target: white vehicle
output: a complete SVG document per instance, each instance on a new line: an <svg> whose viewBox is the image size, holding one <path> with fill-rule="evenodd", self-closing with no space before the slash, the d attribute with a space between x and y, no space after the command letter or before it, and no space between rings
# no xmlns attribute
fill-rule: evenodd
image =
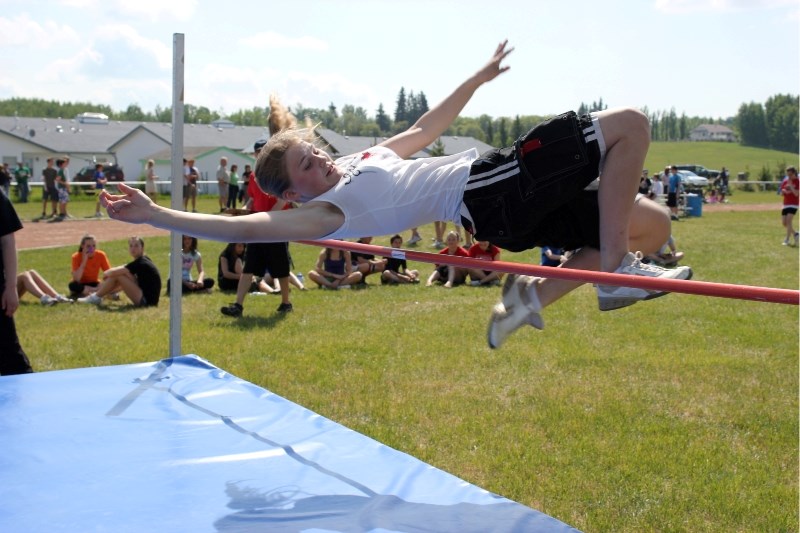
<svg viewBox="0 0 800 533"><path fill-rule="evenodd" d="M685 170L678 170L678 173L685 188L688 189L697 189L707 187L710 181L707 178L699 176L691 171Z"/></svg>

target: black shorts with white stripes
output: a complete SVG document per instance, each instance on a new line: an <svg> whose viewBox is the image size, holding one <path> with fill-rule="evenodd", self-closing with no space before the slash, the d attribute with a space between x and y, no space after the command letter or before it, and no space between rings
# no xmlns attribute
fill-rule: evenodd
<svg viewBox="0 0 800 533"><path fill-rule="evenodd" d="M599 175L605 154L605 144L597 118L590 115L577 116L573 111L555 117L538 125L516 141L513 147L489 151L473 162L468 182L465 188L462 209L462 223L479 240L486 240L509 251L519 251L545 245L573 249L583 246L599 247L599 220L596 191L583 191Z"/></svg>

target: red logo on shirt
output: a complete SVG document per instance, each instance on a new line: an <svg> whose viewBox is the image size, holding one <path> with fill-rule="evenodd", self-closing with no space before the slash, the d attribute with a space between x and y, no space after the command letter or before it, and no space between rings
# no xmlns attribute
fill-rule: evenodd
<svg viewBox="0 0 800 533"><path fill-rule="evenodd" d="M362 161L369 158L371 155L371 153L367 152L363 152L361 158Z"/></svg>

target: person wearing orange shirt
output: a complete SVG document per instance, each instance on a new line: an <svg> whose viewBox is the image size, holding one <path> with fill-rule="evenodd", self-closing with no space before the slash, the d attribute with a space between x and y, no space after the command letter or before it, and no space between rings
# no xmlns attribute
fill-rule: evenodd
<svg viewBox="0 0 800 533"><path fill-rule="evenodd" d="M96 290L100 282L100 272L109 270L111 266L106 254L97 248L97 242L93 235L87 234L82 237L78 251L72 255L72 280L69 284L70 298L74 299L87 296Z"/></svg>

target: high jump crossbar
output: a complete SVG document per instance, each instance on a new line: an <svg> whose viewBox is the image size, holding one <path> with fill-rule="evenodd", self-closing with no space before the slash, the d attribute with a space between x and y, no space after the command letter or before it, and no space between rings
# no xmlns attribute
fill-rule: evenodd
<svg viewBox="0 0 800 533"><path fill-rule="evenodd" d="M688 280L679 280L591 271L499 261L488 262L483 260L409 250L336 240L319 240L317 241L297 241L303 244L366 253L374 255L467 268L496 271L511 274L521 274L579 282L618 286L622 286L687 294L795 305L800 305L800 291L795 290Z"/></svg>

